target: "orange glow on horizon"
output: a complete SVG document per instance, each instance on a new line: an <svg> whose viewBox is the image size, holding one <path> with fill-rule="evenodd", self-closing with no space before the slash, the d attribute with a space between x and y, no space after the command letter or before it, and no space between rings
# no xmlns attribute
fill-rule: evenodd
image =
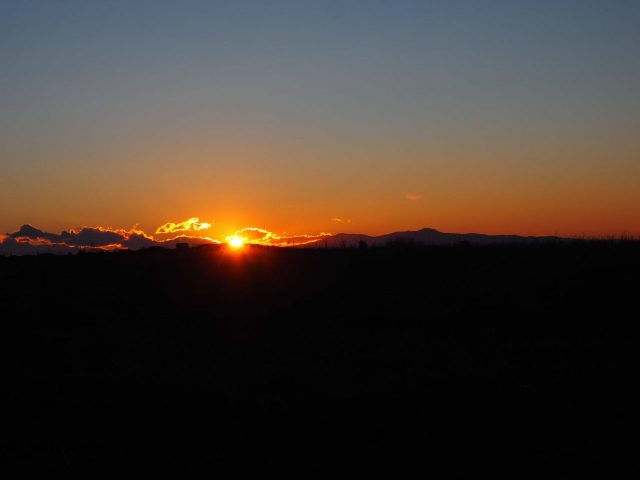
<svg viewBox="0 0 640 480"><path fill-rule="evenodd" d="M243 247L245 242L243 238L238 236L231 236L228 240L228 242L229 246L235 249L239 249L239 248Z"/></svg>

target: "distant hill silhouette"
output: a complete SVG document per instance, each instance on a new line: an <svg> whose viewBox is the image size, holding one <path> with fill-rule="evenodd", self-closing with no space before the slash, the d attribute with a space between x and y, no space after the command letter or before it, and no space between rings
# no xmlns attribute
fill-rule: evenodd
<svg viewBox="0 0 640 480"><path fill-rule="evenodd" d="M445 233L432 228L424 228L420 230L412 231L396 232L379 236L372 236L361 234L340 233L318 242L307 246L315 247L322 245L330 248L349 247L354 247L365 244L369 246L387 246L396 244L403 245L413 244L418 245L455 245L462 244L485 245L526 244L544 242L558 242L566 239L554 236L529 236L507 235L492 235L476 233Z"/></svg>

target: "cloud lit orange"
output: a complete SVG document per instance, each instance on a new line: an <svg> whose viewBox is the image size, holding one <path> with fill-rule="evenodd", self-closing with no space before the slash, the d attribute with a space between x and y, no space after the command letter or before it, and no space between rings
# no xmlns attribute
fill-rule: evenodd
<svg viewBox="0 0 640 480"><path fill-rule="evenodd" d="M324 232L317 235L312 235L306 234L287 236L282 236L265 229L254 227L247 227L235 232L233 236L228 237L227 241L231 238L240 238L245 243L255 244L269 246L297 246L314 243L333 234Z"/></svg>
<svg viewBox="0 0 640 480"><path fill-rule="evenodd" d="M209 229L211 226L211 224L206 222L200 222L199 217L193 217L186 220L178 223L168 222L157 228L155 234L167 234L179 232L192 231L200 231Z"/></svg>

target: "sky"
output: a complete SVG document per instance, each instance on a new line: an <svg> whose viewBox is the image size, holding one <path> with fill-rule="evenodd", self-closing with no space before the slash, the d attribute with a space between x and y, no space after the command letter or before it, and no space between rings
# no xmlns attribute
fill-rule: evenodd
<svg viewBox="0 0 640 480"><path fill-rule="evenodd" d="M137 228L152 233L161 225L196 218L211 225L205 235L218 240L246 227L264 228L281 236L346 232L377 234L431 227L444 231L579 236L640 235L640 8L638 0L487 0L481 1L335 0L293 1L1 0L0 10L0 232L13 232L26 223L48 232L85 227Z"/></svg>

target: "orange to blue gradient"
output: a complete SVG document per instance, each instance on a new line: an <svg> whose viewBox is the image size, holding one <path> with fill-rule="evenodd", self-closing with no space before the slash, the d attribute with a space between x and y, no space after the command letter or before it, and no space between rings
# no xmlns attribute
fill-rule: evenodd
<svg viewBox="0 0 640 480"><path fill-rule="evenodd" d="M60 1L54 2L9 2L0 16L0 60L3 72L0 93L0 232L10 232L26 222L52 232L83 225L128 228L134 225L149 233L171 221L199 217L212 238L223 239L248 226L279 234L277 238L345 231L372 234L431 227L444 231L598 236L640 233L640 4L635 0L417 1L413 0L241 1Z"/></svg>

